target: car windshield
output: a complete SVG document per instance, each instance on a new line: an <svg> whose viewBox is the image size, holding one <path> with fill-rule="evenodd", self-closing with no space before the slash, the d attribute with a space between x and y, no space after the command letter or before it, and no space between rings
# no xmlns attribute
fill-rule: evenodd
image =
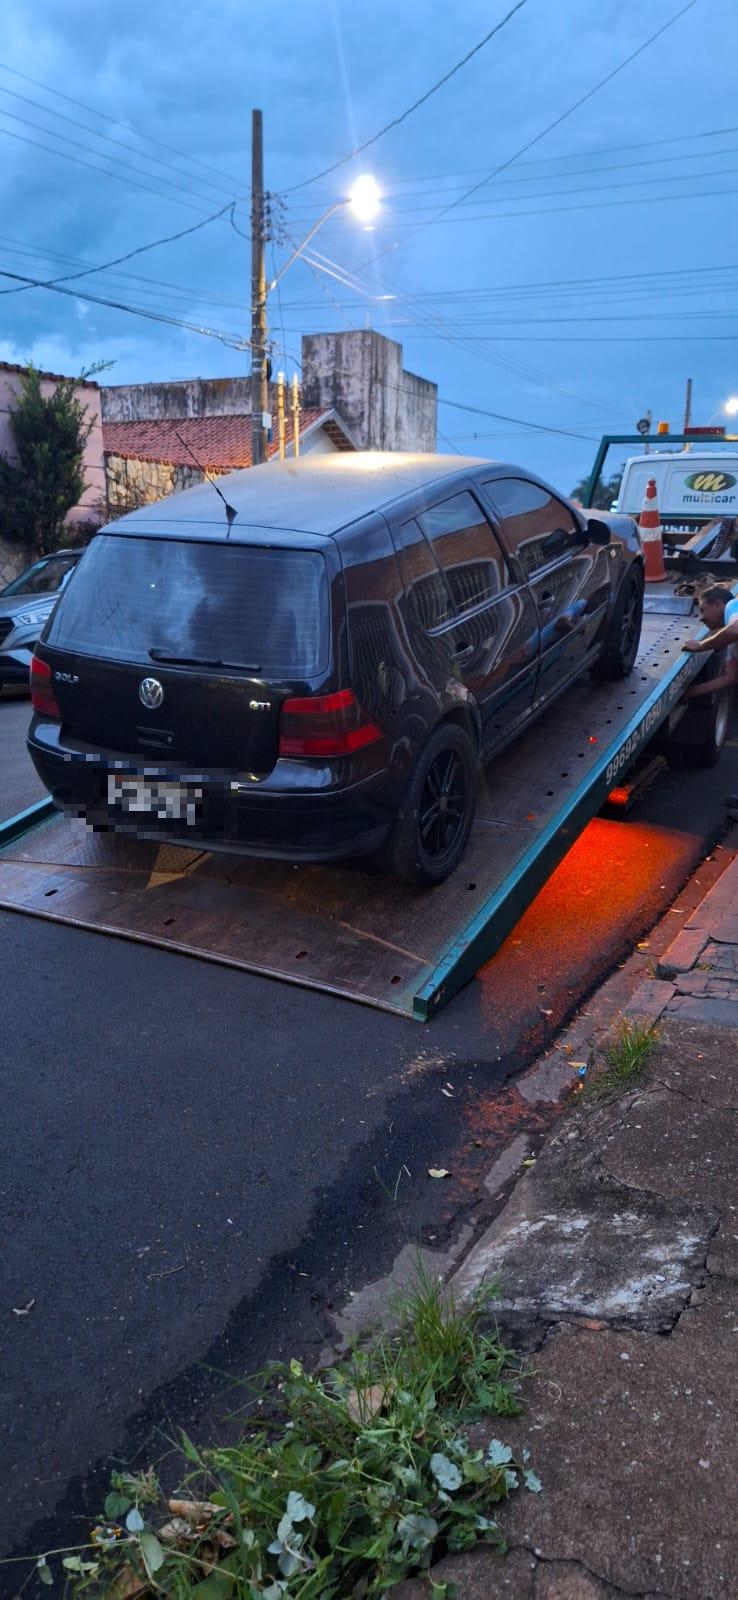
<svg viewBox="0 0 738 1600"><path fill-rule="evenodd" d="M0 592L0 599L18 595L43 595L56 593L77 561L76 555L60 555L46 558L40 560L27 569Z"/></svg>
<svg viewBox="0 0 738 1600"><path fill-rule="evenodd" d="M260 675L311 676L323 669L328 657L328 580L324 558L319 552L200 541L100 534L88 550L73 583L61 599L45 635L47 643L77 652L149 665L153 660L258 664Z"/></svg>

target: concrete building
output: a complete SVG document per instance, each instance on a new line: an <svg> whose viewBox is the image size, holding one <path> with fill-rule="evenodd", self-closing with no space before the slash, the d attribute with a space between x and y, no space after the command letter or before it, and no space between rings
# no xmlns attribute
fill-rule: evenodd
<svg viewBox="0 0 738 1600"><path fill-rule="evenodd" d="M434 452L436 448L437 418L437 385L403 370L402 346L371 330L358 330L331 334L306 335L302 340L302 382L303 404L307 407L334 406L346 420L360 449Z"/></svg>
<svg viewBox="0 0 738 1600"><path fill-rule="evenodd" d="M104 518L106 491L102 433L101 398L99 384L86 379L76 385L76 396L85 408L92 427L85 449L83 465L86 487L79 504L69 513L67 520L72 532L75 523L100 523ZM0 361L0 453L14 460L14 444L9 417L19 395L22 377L28 368ZM9 582L30 562L27 548L3 540L0 526L0 587ZM51 395L63 375L45 372L40 373L42 394Z"/></svg>
<svg viewBox="0 0 738 1600"><path fill-rule="evenodd" d="M402 346L370 330L304 336L302 340L302 405L305 411L321 412L332 409L346 424L358 449L435 451L436 445L437 385L403 370ZM251 380L247 376L223 379L193 379L170 382L129 385L106 385L102 390L102 413L105 424L205 417L249 417L252 411ZM276 389L272 384L270 394L272 412L276 415Z"/></svg>

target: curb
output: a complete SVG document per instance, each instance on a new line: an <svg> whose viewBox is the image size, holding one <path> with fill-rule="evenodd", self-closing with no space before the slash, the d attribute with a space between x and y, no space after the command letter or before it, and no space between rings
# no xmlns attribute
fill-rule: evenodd
<svg viewBox="0 0 738 1600"><path fill-rule="evenodd" d="M627 1007L627 1015L644 1017L654 1024L667 1012L684 1020L724 1027L735 1027L738 1016L738 956L719 955L716 962L701 962L709 946L738 946L738 857L731 862L718 880L706 894L656 964L654 979L640 984Z"/></svg>

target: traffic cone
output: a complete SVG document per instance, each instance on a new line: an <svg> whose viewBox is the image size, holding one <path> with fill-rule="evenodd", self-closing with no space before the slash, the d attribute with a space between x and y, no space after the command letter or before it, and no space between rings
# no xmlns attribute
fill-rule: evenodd
<svg viewBox="0 0 738 1600"><path fill-rule="evenodd" d="M658 507L656 482L654 478L650 478L647 483L643 506L638 523L645 560L645 577L648 582L664 581L668 576L664 564L663 555L662 532Z"/></svg>

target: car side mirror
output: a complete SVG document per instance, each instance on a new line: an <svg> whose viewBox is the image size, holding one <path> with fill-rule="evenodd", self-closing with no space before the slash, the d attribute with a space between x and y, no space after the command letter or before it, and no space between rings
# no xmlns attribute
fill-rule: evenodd
<svg viewBox="0 0 738 1600"><path fill-rule="evenodd" d="M564 529L555 529L549 534L545 536L541 542L541 553L547 562L564 553L571 545L571 534Z"/></svg>
<svg viewBox="0 0 738 1600"><path fill-rule="evenodd" d="M609 545L611 541L611 530L609 525L595 518L588 518L587 529L590 541L595 544L605 546Z"/></svg>

